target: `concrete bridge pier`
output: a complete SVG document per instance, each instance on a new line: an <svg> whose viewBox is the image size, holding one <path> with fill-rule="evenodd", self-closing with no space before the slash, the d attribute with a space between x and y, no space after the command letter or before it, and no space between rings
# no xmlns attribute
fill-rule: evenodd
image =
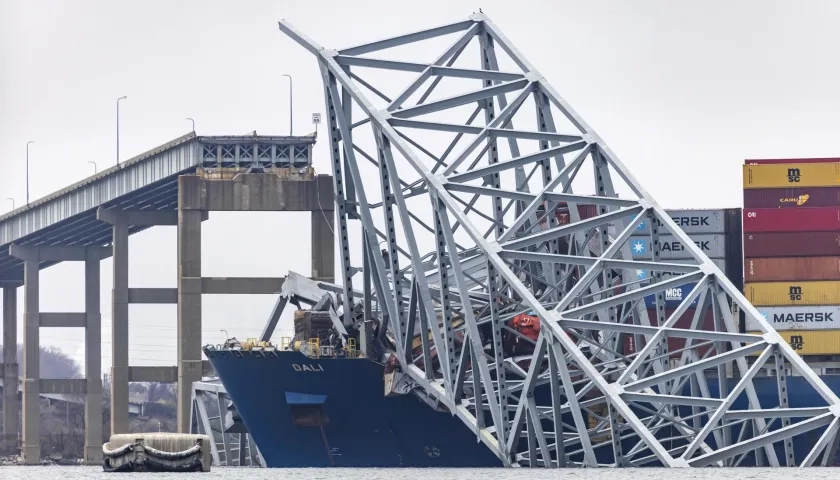
<svg viewBox="0 0 840 480"><path fill-rule="evenodd" d="M280 173L240 173L236 172L206 173L199 169L197 175L181 175L178 180L178 419L178 432L190 433L190 423L192 384L202 379L202 366L207 362L202 360L202 294L279 294L285 278L215 278L201 277L201 217L211 211L312 211L312 264L313 278L334 283L334 247L333 224L334 200L331 175L312 175L311 169L300 175L288 174L288 169L280 169Z"/></svg>
<svg viewBox="0 0 840 480"><path fill-rule="evenodd" d="M102 403L101 348L100 275L100 261L110 255L109 249L99 247L53 246L33 246L11 244L9 254L24 261L24 324L22 396L22 435L21 456L25 464L39 464L41 455L40 442L40 418L39 393L56 394L85 394L85 438L84 459L86 464L102 464ZM39 332L41 327L77 327L85 329L85 379L40 379L40 348ZM58 262L63 261L85 261L85 312L40 312L39 272L41 262Z"/></svg>
<svg viewBox="0 0 840 480"><path fill-rule="evenodd" d="M3 444L8 447L17 445L20 426L19 419L19 404L17 395L19 379L17 356L17 286L4 286L2 290L3 300L3 383L4 387L3 394Z"/></svg>
<svg viewBox="0 0 840 480"><path fill-rule="evenodd" d="M129 417L129 382L152 382L175 383L178 379L177 366L129 366L129 304L178 304L178 288L130 288L128 279L129 257L129 227L174 226L178 224L178 211L159 211L107 209L100 207L97 212L97 219L112 225L113 286L112 301L112 355L110 404L111 410L111 434L128 433ZM208 218L206 211L199 219L199 224Z"/></svg>

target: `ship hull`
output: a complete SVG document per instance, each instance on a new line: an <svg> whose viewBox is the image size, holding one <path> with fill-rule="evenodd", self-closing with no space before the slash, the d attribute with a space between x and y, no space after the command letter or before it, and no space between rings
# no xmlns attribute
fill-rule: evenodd
<svg viewBox="0 0 840 480"><path fill-rule="evenodd" d="M279 352L273 358L242 352L240 358L230 351L215 351L208 357L259 449L268 467L481 467L501 466L502 462L464 426L460 420L448 413L436 411L413 394L385 397L383 366L368 359L309 358L297 352Z"/></svg>
<svg viewBox="0 0 840 480"><path fill-rule="evenodd" d="M385 396L384 366L368 359L327 358L311 359L297 352L281 352L268 356L258 352L212 351L208 357L247 428L252 435L268 467L278 468L325 467L499 467L503 464L456 416L435 410L413 394ZM787 377L790 407L816 407L825 405L824 401L808 386L803 377ZM774 378L756 377L754 382L760 403L764 406L778 405L778 392ZM793 444L797 463L801 462L822 434L823 428L794 437ZM607 445L595 450L598 463L613 463L612 448ZM840 376L821 376L833 391L840 392ZM735 409L748 409L746 395L742 393L733 405ZM537 386L535 396L541 401L550 399L548 390ZM784 446L779 442L774 446L780 461L784 466ZM717 381L711 377L708 382L711 396L717 397ZM754 456L751 452L742 462L742 466L756 465ZM627 452L639 440L629 439L623 449ZM671 437L679 432L659 431L657 436ZM733 438L738 438L740 428L732 427ZM572 455L571 462L583 461L581 455ZM734 388L738 379L729 379L729 389ZM485 417L488 425L493 422L488 413ZM713 446L715 440L710 436L706 441ZM692 412L681 409L681 414L688 416ZM828 465L839 465L834 458Z"/></svg>

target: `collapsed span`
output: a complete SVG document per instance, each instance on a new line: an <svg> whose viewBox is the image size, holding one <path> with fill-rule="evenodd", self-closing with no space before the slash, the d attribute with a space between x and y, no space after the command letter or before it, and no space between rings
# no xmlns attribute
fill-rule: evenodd
<svg viewBox="0 0 840 480"><path fill-rule="evenodd" d="M667 466L810 465L833 463L840 424L840 401L704 253L644 189L630 170L486 15L479 13L464 21L344 49L325 49L282 20L279 28L316 57L323 82L336 207L341 279L337 312L349 336L375 337L375 343L394 355L395 367L429 398L458 417L505 466ZM820 405L790 405L788 375L797 377L796 388L813 392ZM691 284L676 307L665 310L666 293ZM805 449L794 449L793 437L806 434L816 439ZM758 333L742 334L737 323L742 312ZM668 259L674 249L688 254L687 262ZM528 349L506 348L512 334ZM762 373L774 364L772 378ZM644 299L654 303L650 316ZM681 322L690 307L695 314Z"/></svg>

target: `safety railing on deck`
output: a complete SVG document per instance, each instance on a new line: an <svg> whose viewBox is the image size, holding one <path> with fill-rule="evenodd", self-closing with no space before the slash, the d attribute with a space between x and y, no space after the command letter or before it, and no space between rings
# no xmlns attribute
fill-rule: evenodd
<svg viewBox="0 0 840 480"><path fill-rule="evenodd" d="M336 349L330 345L321 345L320 338L310 338L306 342L298 341L294 341L293 337L281 337L278 345L270 341L261 341L256 338L252 337L239 342L234 340L229 342L225 345L218 345L217 350L230 349L246 351L285 351L289 350L298 351L311 358L358 358L364 355L357 347L356 339L351 338L347 339L346 347L341 349Z"/></svg>

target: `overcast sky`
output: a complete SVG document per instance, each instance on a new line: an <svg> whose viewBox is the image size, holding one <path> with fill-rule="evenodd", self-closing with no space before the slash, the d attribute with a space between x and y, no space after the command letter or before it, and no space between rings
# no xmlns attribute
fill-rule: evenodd
<svg viewBox="0 0 840 480"><path fill-rule="evenodd" d="M115 101L121 95L120 154L123 160L188 132L193 117L198 135L283 134L289 133L288 74L294 77L294 133L311 133L311 113L324 111L321 79L313 57L278 31L277 20L285 18L325 47L339 48L462 19L481 7L633 171L648 191L666 208L720 208L741 206L741 166L745 158L840 156L837 140L840 127L840 95L837 90L840 3L829 1L599 1L461 2L453 0L418 2L352 1L145 1L141 2L0 0L0 213L25 200L25 144L36 140L30 151L30 196L36 199L93 174L92 160L102 169L115 163ZM203 276L280 276L291 270L310 275L309 214L214 214L203 226ZM175 365L176 306L131 306L131 365ZM204 296L204 343L219 343L223 330L240 338L258 335L275 299L270 296ZM130 287L175 287L176 228L159 227L131 237ZM42 272L41 311L82 311L83 303L82 264L62 264ZM83 334L73 329L41 329L42 344L59 346L83 362ZM110 367L110 297L112 264L102 261L103 369ZM323 136L315 148L315 169L328 174L328 150Z"/></svg>

